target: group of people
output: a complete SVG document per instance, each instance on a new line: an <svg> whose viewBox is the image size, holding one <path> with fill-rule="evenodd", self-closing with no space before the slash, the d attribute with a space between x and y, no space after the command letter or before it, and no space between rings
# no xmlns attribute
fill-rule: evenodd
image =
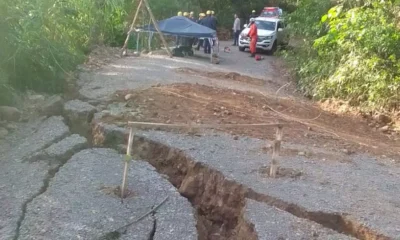
<svg viewBox="0 0 400 240"><path fill-rule="evenodd" d="M215 12L211 10L207 10L206 14L200 12L198 19L195 19L194 12L184 12L180 11L177 15L186 17L191 20L199 24L207 27L216 31L218 22L215 16ZM257 36L257 27L255 23L255 18L258 17L254 9L249 17L249 24L248 26L250 29L246 37L250 37L250 47L251 57L254 57L256 52ZM211 54L211 44L214 45L215 41L210 42L208 39L204 39L182 38L178 37L177 41L177 45L183 41L181 40L186 40L183 44L191 47L193 44L197 43L196 50L200 50L201 45L204 49L204 54ZM239 37L241 30L241 26L240 19L236 13L233 18L235 18L233 26L234 37L234 41L233 46L237 46L238 44Z"/></svg>
<svg viewBox="0 0 400 240"><path fill-rule="evenodd" d="M255 19L258 17L255 10L253 10L251 15L249 17L249 22L248 26L250 29L246 36L243 36L250 38L250 50L251 54L250 57L254 57L256 53L257 35L257 26L255 23ZM237 14L235 14L234 17L235 18L233 26L234 40L233 46L238 46L239 44L239 37L241 30L240 18L239 18Z"/></svg>
<svg viewBox="0 0 400 240"><path fill-rule="evenodd" d="M177 16L182 16L186 17L199 24L207 27L216 31L217 29L217 24L218 22L216 17L215 16L215 12L211 10L207 10L206 14L202 13L200 13L198 19L196 20L193 12L178 12ZM195 43L197 43L196 49L199 50L202 45L204 49L204 53L209 54L211 53L211 46L212 48L210 41L207 40L209 39L193 39L186 43L191 46ZM215 43L215 41L212 41L213 46Z"/></svg>

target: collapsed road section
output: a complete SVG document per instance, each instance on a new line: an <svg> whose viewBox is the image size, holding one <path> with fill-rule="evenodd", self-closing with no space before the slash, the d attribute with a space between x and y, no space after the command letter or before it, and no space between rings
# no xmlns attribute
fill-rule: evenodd
<svg viewBox="0 0 400 240"><path fill-rule="evenodd" d="M197 239L195 217L190 203L178 193L170 183L161 177L149 163L134 160L130 166L130 173L128 179L130 193L122 205L118 194L114 191L120 183L123 156L110 149L86 149L74 155L60 170L53 179L47 191L34 199L28 206L26 215L21 227L19 239L91 239L133 239L142 240L155 239L164 240L185 239L192 240ZM138 222L127 227L120 232L116 231L134 221L160 203L167 196L167 201L153 214L148 215Z"/></svg>
<svg viewBox="0 0 400 240"><path fill-rule="evenodd" d="M295 157L282 160L282 168L297 174L280 174L278 179L267 178L260 170L268 161L268 156L260 150L265 142L249 138L234 138L227 134L212 134L191 136L157 131L136 131L133 150L134 158L129 170L128 183L129 194L122 205L118 196L117 187L121 182L123 156L114 150L105 148L93 148L82 150L88 146L86 139L76 134L71 134L62 117L50 117L35 125L31 131L24 131L27 140L16 144L15 150L2 158L0 171L6 185L1 185L2 196L0 200L3 207L0 211L2 219L10 220L1 222L1 239L134 239L198 239L202 240L255 239L370 239L375 240L398 239L396 207L396 191L381 192L395 186L397 173L395 167L391 170L365 157L347 162L333 162L321 164L311 159ZM123 150L126 143L127 129L102 122L95 115L92 132L93 145ZM381 190L379 211L373 203L364 202L361 198L370 199ZM361 181L359 173L374 172L379 177ZM81 120L69 120L69 124L82 122L87 128L76 127L87 133L88 116ZM161 207L152 212L165 197L169 197ZM151 211L148 215L137 221L145 213Z"/></svg>
<svg viewBox="0 0 400 240"><path fill-rule="evenodd" d="M312 225L325 230L310 235L317 239L327 239L326 235L332 235L331 239L397 239L400 235L394 224L399 216L391 211L387 211L381 218L368 219L367 215L380 213L374 204L369 204L360 200L366 196L364 188L377 187L381 184L391 184L396 182L392 176L382 175L385 179L372 186L371 183L360 182L356 175L352 176L348 173L361 169L365 171L374 167L377 172L382 171L371 158L355 159L350 163L336 162L327 167L304 158L293 158L282 161L282 167L303 173L271 180L264 175L258 174L260 168L268 162L268 156L259 151L265 143L259 140L247 138L237 140L226 134L206 134L207 136L190 136L158 131L138 131L134 143L134 152L137 158L149 161L159 172L168 176L171 183L178 188L181 194L189 199L199 215L204 218L207 240L216 235L221 239L233 239L244 232L249 235L243 239L262 238L255 231L255 224L246 217L246 199L251 199L287 213ZM125 141L127 131L114 125L97 122L93 128L94 144L116 146ZM287 229L275 238L285 237ZM388 207L392 201L382 202Z"/></svg>

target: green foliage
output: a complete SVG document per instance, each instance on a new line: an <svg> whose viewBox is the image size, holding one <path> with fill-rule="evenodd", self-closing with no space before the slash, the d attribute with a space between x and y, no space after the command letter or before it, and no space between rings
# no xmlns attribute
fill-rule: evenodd
<svg viewBox="0 0 400 240"><path fill-rule="evenodd" d="M83 61L94 45L103 44L114 46L121 46L126 36L126 30L132 20L138 1L125 0L1 0L0 8L0 104L11 104L14 90L32 89L37 91L58 92L63 91L66 75L72 71ZM233 14L238 13L245 20L253 9L259 11L266 6L281 6L284 10L293 9L297 0L266 1L262 0L222 0L218 1L210 0L148 0L155 16L158 20L177 15L177 11L194 11L197 17L198 13L208 10L215 10L220 28L230 29L233 22ZM148 24L150 19L146 12L142 11L139 15L139 24ZM142 35L139 44L141 49L148 45L147 38ZM136 40L134 37L129 43L129 47L136 48Z"/></svg>
<svg viewBox="0 0 400 240"><path fill-rule="evenodd" d="M30 1L18 0L3 0L0 4L0 27L1 33L0 46L1 50L0 75L0 94L4 96L11 92L10 86L19 89L32 89L42 91L60 92L64 87L63 83L66 75L84 60L84 53L88 52L91 46L98 43L114 43L120 40L126 14L124 9L126 4L123 0L106 0L102 1L88 0L55 1L45 0L34 0ZM2 103L6 100L2 98Z"/></svg>
<svg viewBox="0 0 400 240"><path fill-rule="evenodd" d="M287 17L288 22L290 23L289 27L292 34L297 36L299 35L306 38L312 38L319 35L323 34L321 26L318 24L320 20L322 15L323 15L333 6L331 1L323 0L304 0L300 2L300 3L296 11L295 11Z"/></svg>
<svg viewBox="0 0 400 240"><path fill-rule="evenodd" d="M361 4L357 1L353 5L351 1L346 1L330 9L319 17L320 21L316 21L305 29L295 33L302 33L311 39L295 54L290 55L289 59L295 60L295 65L299 78L299 85L305 94L317 98L326 98L333 97L347 100L352 104L374 109L382 107L387 108L398 108L400 99L400 64L398 60L400 56L400 50L399 46L400 34L398 23L396 6L390 1L372 1L365 1ZM298 18L299 12L306 12L306 9L300 9L293 14Z"/></svg>

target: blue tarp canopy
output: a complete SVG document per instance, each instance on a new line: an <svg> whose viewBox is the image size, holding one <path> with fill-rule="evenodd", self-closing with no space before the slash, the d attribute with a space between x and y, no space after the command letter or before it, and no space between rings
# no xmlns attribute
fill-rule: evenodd
<svg viewBox="0 0 400 240"><path fill-rule="evenodd" d="M212 38L216 36L216 31L209 28L201 25L185 17L179 16L175 16L158 22L159 29L163 34L170 35L180 36L185 37L208 38ZM153 24L147 25L139 28L145 31L156 32Z"/></svg>

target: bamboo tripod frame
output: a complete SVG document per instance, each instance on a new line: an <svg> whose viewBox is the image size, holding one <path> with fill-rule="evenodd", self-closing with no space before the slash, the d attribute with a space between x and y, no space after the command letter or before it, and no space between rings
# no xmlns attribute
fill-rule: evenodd
<svg viewBox="0 0 400 240"><path fill-rule="evenodd" d="M134 28L138 15L143 3L144 3L145 6L150 16L150 18L156 30L159 35L168 55L172 58L173 56L164 37L164 36L160 30L157 22L152 12L149 4L147 0L140 0L134 16L134 18L130 26L129 30L127 34L127 37L122 48L121 49L121 57L126 55L127 46L129 41L130 36Z"/></svg>

